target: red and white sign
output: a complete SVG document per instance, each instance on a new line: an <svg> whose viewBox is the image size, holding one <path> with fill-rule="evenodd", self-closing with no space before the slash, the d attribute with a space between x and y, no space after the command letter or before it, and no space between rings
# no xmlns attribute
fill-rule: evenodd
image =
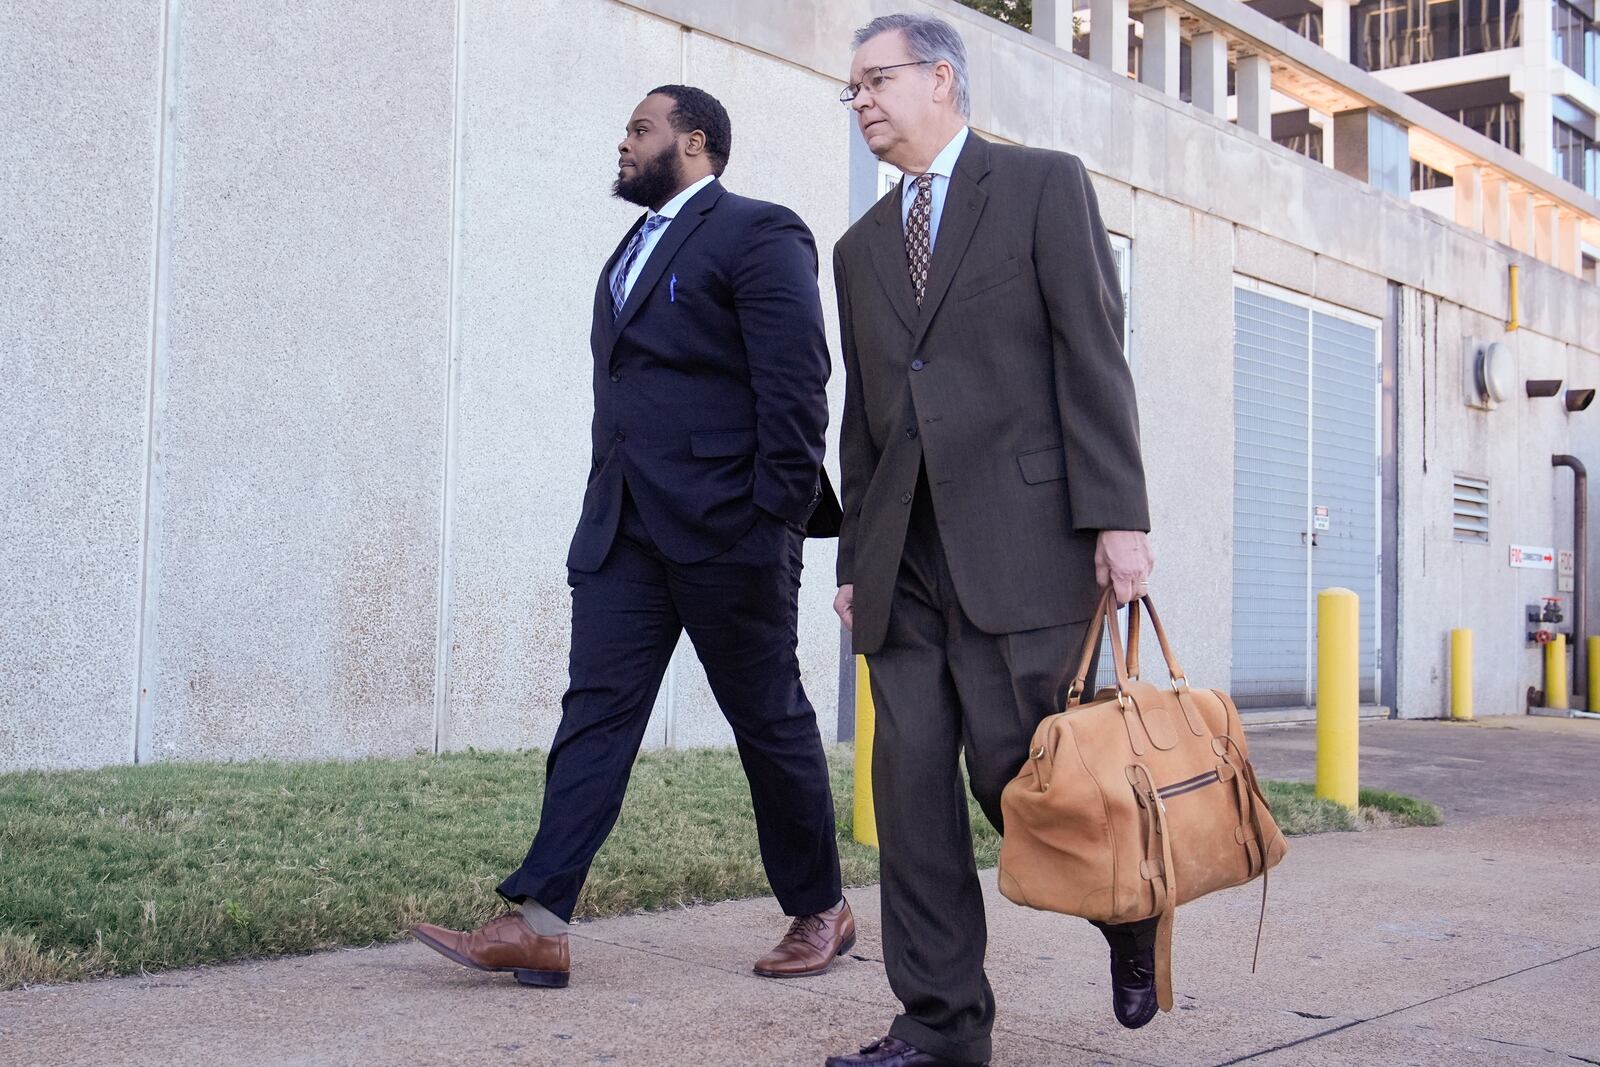
<svg viewBox="0 0 1600 1067"><path fill-rule="evenodd" d="M1521 568L1551 570L1555 570L1555 550L1551 548L1517 545L1511 545L1510 550L1510 567Z"/></svg>

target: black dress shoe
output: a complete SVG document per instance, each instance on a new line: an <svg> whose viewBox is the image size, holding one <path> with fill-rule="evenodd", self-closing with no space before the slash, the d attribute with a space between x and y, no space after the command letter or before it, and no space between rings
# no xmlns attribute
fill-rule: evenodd
<svg viewBox="0 0 1600 1067"><path fill-rule="evenodd" d="M1155 945L1158 920L1153 918L1140 923L1101 927L1110 947L1110 965L1113 1011L1119 1023L1128 1029L1138 1029L1151 1021L1159 1009L1155 987Z"/></svg>
<svg viewBox="0 0 1600 1067"><path fill-rule="evenodd" d="M861 1049L857 1054L829 1057L825 1062L825 1067L986 1067L986 1065L950 1060L932 1055L891 1036L887 1036Z"/></svg>

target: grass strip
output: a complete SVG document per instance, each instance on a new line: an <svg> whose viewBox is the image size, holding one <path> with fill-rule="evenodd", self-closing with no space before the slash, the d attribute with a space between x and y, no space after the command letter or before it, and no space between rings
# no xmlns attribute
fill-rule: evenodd
<svg viewBox="0 0 1600 1067"><path fill-rule="evenodd" d="M420 920L461 928L478 925L503 908L492 887L520 860L533 833L544 780L544 754L467 752L439 756L310 763L157 764L79 772L25 772L0 775L0 989L391 940ZM635 769L623 813L591 871L576 914L586 918L767 894L746 785L736 752L715 749L645 753ZM1309 785L1265 783L1286 833L1438 823L1438 809L1410 798L1363 789L1361 816L1315 798ZM840 745L828 750L845 884L872 884L878 878L877 852L853 842L851 748ZM979 867L995 865L1000 840L973 803L970 812Z"/></svg>

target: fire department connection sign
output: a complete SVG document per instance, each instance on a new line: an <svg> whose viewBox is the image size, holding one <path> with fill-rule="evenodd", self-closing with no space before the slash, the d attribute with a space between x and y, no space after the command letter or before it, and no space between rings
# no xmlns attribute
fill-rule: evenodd
<svg viewBox="0 0 1600 1067"><path fill-rule="evenodd" d="M1555 570L1555 553L1553 548L1513 545L1510 548L1510 567L1547 570Z"/></svg>

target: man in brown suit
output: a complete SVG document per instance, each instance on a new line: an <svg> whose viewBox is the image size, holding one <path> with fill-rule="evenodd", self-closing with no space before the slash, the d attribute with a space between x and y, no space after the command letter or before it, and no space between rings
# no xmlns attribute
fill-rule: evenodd
<svg viewBox="0 0 1600 1067"><path fill-rule="evenodd" d="M1122 350L1123 311L1112 253L1085 168L1069 154L988 143L969 130L965 47L951 26L930 16L891 14L859 30L850 82L843 94L872 153L903 170L905 178L843 236L833 257L847 382L841 444L844 520L839 546L837 610L869 664L875 706L874 793L881 850L883 943L888 977L904 1009L885 1037L855 1054L828 1059L829 1067L980 1064L989 1058L995 1001L983 971L986 928L959 768L963 748L972 790L990 821L1001 828L1000 794L1023 762L1036 724L1065 704L1073 653L1081 647L1101 586L1112 585L1121 603L1138 593L1151 569L1148 515L1133 385ZM1125 1027L1143 1026L1155 1012L1152 922L1102 928L1111 948L1114 1011Z"/></svg>

